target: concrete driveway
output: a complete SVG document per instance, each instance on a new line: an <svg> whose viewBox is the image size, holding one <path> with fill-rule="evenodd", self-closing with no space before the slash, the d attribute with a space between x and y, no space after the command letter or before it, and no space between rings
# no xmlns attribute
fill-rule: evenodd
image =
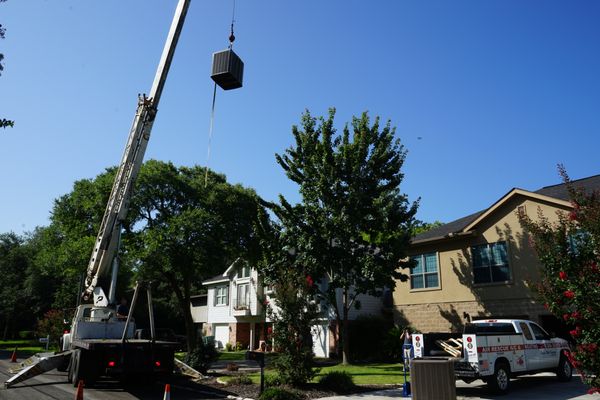
<svg viewBox="0 0 600 400"><path fill-rule="evenodd" d="M600 399L600 395L586 395L587 389L578 376L574 376L572 380L566 383L557 381L555 374L549 373L543 373L541 374L524 376L511 380L511 386L510 393L506 396L491 395L487 389L487 385L480 381L476 381L470 384L467 384L461 381L456 381L457 389L457 399L464 400L472 400L479 399L484 400L499 399L522 400L542 399L547 400L585 400ZM373 400L385 400L402 398L402 390L396 389L390 389L376 392L366 393L348 396L336 396L319 399L322 400L350 400L354 399Z"/></svg>

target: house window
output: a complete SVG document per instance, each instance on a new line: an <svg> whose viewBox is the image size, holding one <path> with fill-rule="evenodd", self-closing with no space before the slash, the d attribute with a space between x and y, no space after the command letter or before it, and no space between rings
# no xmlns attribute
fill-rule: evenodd
<svg viewBox="0 0 600 400"><path fill-rule="evenodd" d="M417 263L411 269L410 277L411 289L435 288L439 287L439 281L437 259L436 253L430 253L411 257Z"/></svg>
<svg viewBox="0 0 600 400"><path fill-rule="evenodd" d="M241 284L237 285L237 298L235 306L236 309L245 309L249 308L250 304L250 295L249 284Z"/></svg>
<svg viewBox="0 0 600 400"><path fill-rule="evenodd" d="M506 241L499 242L474 246L471 249L472 253L473 265L474 283L477 284L499 282L505 282L510 280L510 273L508 259Z"/></svg>
<svg viewBox="0 0 600 400"><path fill-rule="evenodd" d="M215 289L215 300L214 302L215 306L220 306L229 304L228 303L228 289L230 289L226 286L221 286L216 288Z"/></svg>
<svg viewBox="0 0 600 400"><path fill-rule="evenodd" d="M242 266L244 267L240 268L238 275L238 278L248 278L250 275L250 267L248 266Z"/></svg>

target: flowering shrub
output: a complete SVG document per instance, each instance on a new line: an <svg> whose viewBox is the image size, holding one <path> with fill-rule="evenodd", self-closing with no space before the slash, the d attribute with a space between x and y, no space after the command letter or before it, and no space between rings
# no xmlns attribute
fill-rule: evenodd
<svg viewBox="0 0 600 400"><path fill-rule="evenodd" d="M64 318L63 313L57 310L53 309L45 312L43 319L39 320L37 324L36 332L40 337L44 337L49 336L50 343L53 345L58 346L61 338L65 329L68 329L68 327L64 322Z"/></svg>
<svg viewBox="0 0 600 400"><path fill-rule="evenodd" d="M569 189L573 210L567 214L559 214L558 222L552 223L540 213L537 222L524 215L518 215L521 222L531 236L532 243L542 263L541 282L538 286L539 294L545 302L544 306L555 315L575 328L569 332L576 344L571 353L566 355L575 369L581 373L583 381L590 386L590 393L598 392L600 387L600 353L599 349L600 337L600 301L600 271L598 267L600 263L600 193L586 193L572 185L563 168L559 169Z"/></svg>
<svg viewBox="0 0 600 400"><path fill-rule="evenodd" d="M297 386L304 384L312 379L318 371L313 366L313 345L311 328L319 314L311 291L313 284L308 279L304 280L291 270L286 273L286 279L275 283L275 295L274 302L278 309L276 313L270 308L268 312L274 328L268 327L268 334L274 338L275 346L280 355L274 362L282 383Z"/></svg>

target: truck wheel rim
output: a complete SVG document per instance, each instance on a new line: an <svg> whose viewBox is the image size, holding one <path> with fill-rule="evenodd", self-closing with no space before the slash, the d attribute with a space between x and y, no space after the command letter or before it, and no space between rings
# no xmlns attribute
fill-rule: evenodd
<svg viewBox="0 0 600 400"><path fill-rule="evenodd" d="M500 389L504 390L507 388L508 384L508 377L505 370L500 368L497 372L497 382Z"/></svg>
<svg viewBox="0 0 600 400"><path fill-rule="evenodd" d="M565 361L563 367L563 372L566 377L569 377L571 374L571 367L569 363Z"/></svg>

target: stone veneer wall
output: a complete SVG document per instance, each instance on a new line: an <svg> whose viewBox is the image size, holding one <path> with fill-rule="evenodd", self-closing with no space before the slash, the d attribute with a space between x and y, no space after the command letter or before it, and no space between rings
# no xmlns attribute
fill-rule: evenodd
<svg viewBox="0 0 600 400"><path fill-rule="evenodd" d="M502 300L486 301L484 305L474 301L451 303L437 303L396 306L397 311L416 329L422 332L450 332L458 324L463 324L467 322L469 317L473 320L481 317L508 318L526 318L539 323L539 315L549 315L548 311L541 305L530 299L513 299L509 300ZM395 320L396 324L401 324L401 321Z"/></svg>

